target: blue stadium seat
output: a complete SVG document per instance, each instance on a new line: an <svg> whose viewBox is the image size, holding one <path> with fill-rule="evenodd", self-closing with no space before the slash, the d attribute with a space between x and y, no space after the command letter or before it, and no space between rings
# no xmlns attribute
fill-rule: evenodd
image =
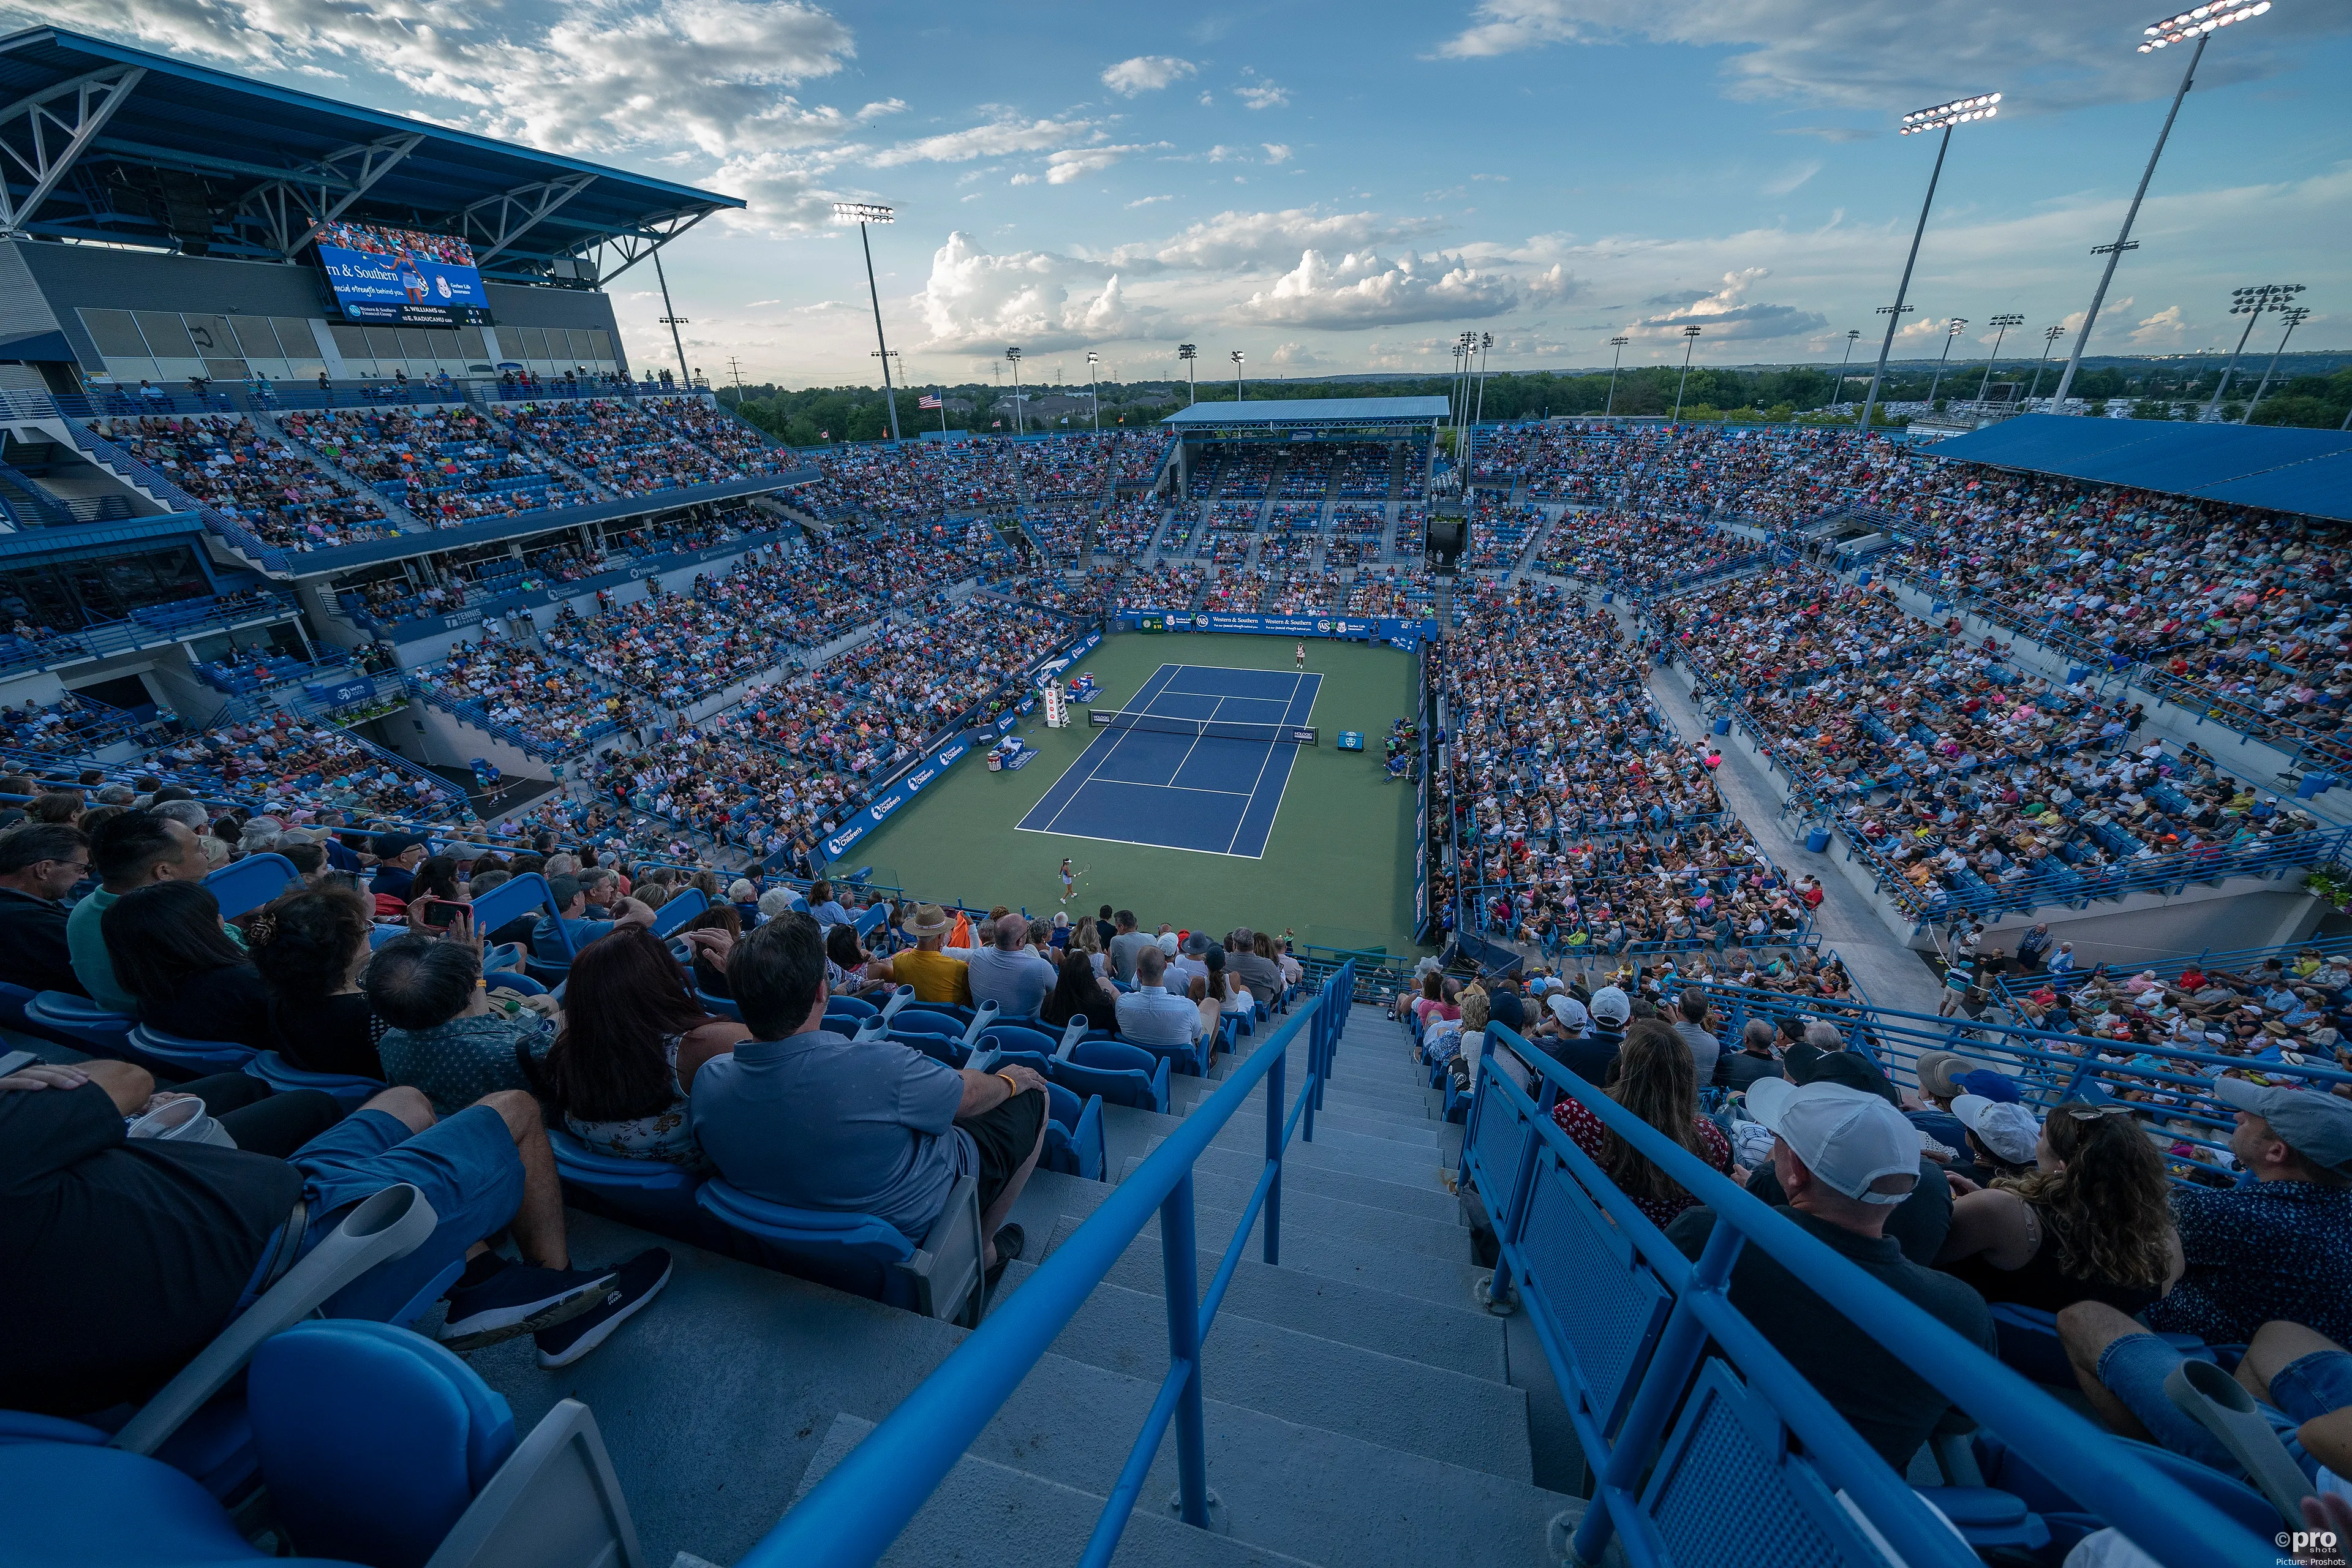
<svg viewBox="0 0 2352 1568"><path fill-rule="evenodd" d="M627 1159L596 1152L570 1132L552 1126L548 1131L568 1204L590 1212L695 1246L724 1250L724 1235L694 1199L702 1176L667 1162Z"/></svg>
<svg viewBox="0 0 2352 1568"><path fill-rule="evenodd" d="M287 858L274 854L256 854L223 866L206 875L205 884L218 900L223 919L232 919L262 906L291 888L300 886L300 874Z"/></svg>
<svg viewBox="0 0 2352 1568"><path fill-rule="evenodd" d="M1048 1079L1077 1094L1099 1097L1108 1103L1167 1114L1169 1106L1171 1064L1167 1058L1135 1046L1118 1041L1087 1039L1078 1042L1066 1058L1055 1058L1047 1064Z"/></svg>
<svg viewBox="0 0 2352 1568"><path fill-rule="evenodd" d="M881 1009L874 1004L856 997L835 995L827 999L827 1014L836 1013L860 1019L877 1016Z"/></svg>
<svg viewBox="0 0 2352 1568"><path fill-rule="evenodd" d="M422 1568L423 1563L512 1561L515 1542L527 1531L534 1563L638 1563L634 1524L591 1414L575 1401L562 1400L520 1446L509 1406L459 1359L421 1336L383 1324L332 1321L298 1323L263 1342L251 1357L247 1399L256 1448L275 1521L318 1556L276 1557L250 1544L221 1504L177 1469L138 1452L66 1440L0 1443L0 1483L12 1498L8 1546L15 1559L60 1568L152 1568L203 1563L366 1563L371 1568Z"/></svg>
<svg viewBox="0 0 2352 1568"><path fill-rule="evenodd" d="M38 994L31 988L0 980L0 1027L15 1030L27 1030L26 1010Z"/></svg>
<svg viewBox="0 0 2352 1568"><path fill-rule="evenodd" d="M356 1110L371 1097L386 1089L386 1084L366 1077L313 1072L295 1067L278 1052L264 1050L244 1064L243 1070L281 1091L301 1089L316 1089L332 1095L349 1110Z"/></svg>
<svg viewBox="0 0 2352 1568"><path fill-rule="evenodd" d="M131 1016L110 1013L88 998L58 992L41 992L25 1006L25 1022L28 1027L47 1037L70 1043L91 1054L121 1059L126 1057L126 1038L138 1021Z"/></svg>
<svg viewBox="0 0 2352 1568"><path fill-rule="evenodd" d="M197 1039L169 1034L142 1024L133 1027L126 1037L126 1047L145 1064L160 1064L168 1070L192 1077L239 1070L257 1054L255 1048L234 1042Z"/></svg>
<svg viewBox="0 0 2352 1568"><path fill-rule="evenodd" d="M758 1198L717 1177L705 1182L696 1190L696 1203L730 1235L730 1251L749 1261L935 1318L978 1323L982 1249L976 1177L962 1177L954 1184L940 1215L918 1248L892 1225L873 1215L793 1208Z"/></svg>
<svg viewBox="0 0 2352 1568"><path fill-rule="evenodd" d="M1081 1097L1066 1089L1048 1083L1049 1112L1039 1167L1091 1181L1103 1181L1107 1157L1101 1099L1097 1096Z"/></svg>

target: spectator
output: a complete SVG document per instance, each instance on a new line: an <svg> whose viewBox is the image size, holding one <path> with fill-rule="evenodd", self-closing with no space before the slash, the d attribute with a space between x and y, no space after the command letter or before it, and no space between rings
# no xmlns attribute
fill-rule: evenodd
<svg viewBox="0 0 2352 1568"><path fill-rule="evenodd" d="M1018 912L1000 916L989 929L991 945L974 950L967 964L967 987L973 1005L994 1001L1002 1016L1009 1020L1033 1018L1057 981L1055 966L1026 943L1030 921Z"/></svg>
<svg viewBox="0 0 2352 1568"><path fill-rule="evenodd" d="M499 1090L536 1091L540 1079L532 1068L547 1052L560 1011L551 999L489 987L482 972L480 945L469 917L461 912L437 940L412 931L394 938L374 952L363 972L363 994L385 1027L377 1048L388 1081L418 1089L443 1116Z"/></svg>
<svg viewBox="0 0 2352 1568"><path fill-rule="evenodd" d="M1742 1093L1760 1079L1782 1078L1785 1074L1773 1047L1778 1034L1771 1022L1751 1016L1743 1026L1741 1051L1719 1058L1714 1079L1715 1085Z"/></svg>
<svg viewBox="0 0 2352 1568"><path fill-rule="evenodd" d="M1271 941L1265 935L1242 927L1234 931L1229 944L1227 966L1237 984L1246 987L1253 998L1271 1008L1278 1003L1285 991L1279 968L1273 958Z"/></svg>
<svg viewBox="0 0 2352 1568"><path fill-rule="evenodd" d="M1108 949L1110 965L1114 979L1129 984L1137 984L1137 959L1145 945L1156 945L1155 939L1138 930L1137 918L1131 910L1120 910L1114 915L1115 933L1108 941Z"/></svg>
<svg viewBox="0 0 2352 1568"><path fill-rule="evenodd" d="M1525 1007L1518 975L1507 972L1495 981L1489 990L1489 1014L1491 1022L1524 1036L1527 1029Z"/></svg>
<svg viewBox="0 0 2352 1568"><path fill-rule="evenodd" d="M889 958L870 954L861 946L855 928L846 923L825 928L828 988L834 994L856 997L891 988L893 982ZM703 962L698 954L697 976L703 973ZM723 983L723 974L715 976Z"/></svg>
<svg viewBox="0 0 2352 1568"><path fill-rule="evenodd" d="M100 923L119 984L137 1000L140 1022L166 1034L243 1045L256 1051L272 1048L268 993L247 953L226 934L216 898L200 882L153 882L122 896L109 906Z"/></svg>
<svg viewBox="0 0 2352 1568"><path fill-rule="evenodd" d="M2053 1109L2038 1135L2032 1171L1982 1186L1956 1174L1947 1178L1955 1194L1950 1231L1937 1266L1974 1286L1985 1299L2055 1312L2079 1300L2098 1300L2126 1313L2141 1311L2167 1289L2182 1270L2180 1246L2168 1205L2170 1184L2161 1157L2126 1107L2067 1101Z"/></svg>
<svg viewBox="0 0 2352 1568"><path fill-rule="evenodd" d="M563 945L567 939L574 957L587 946L621 928L651 926L656 912L638 900L616 894L607 918L590 917L591 885L582 879L560 874L549 879L551 900L559 914L541 916L531 933L533 963L558 968L564 966ZM609 872L602 875L603 882L612 882Z"/></svg>
<svg viewBox="0 0 2352 1568"><path fill-rule="evenodd" d="M80 880L91 865L88 838L76 827L27 822L0 833L0 980L35 991L57 991L77 995L88 994L73 969L68 936L68 912L61 900Z"/></svg>
<svg viewBox="0 0 2352 1568"><path fill-rule="evenodd" d="M1155 942L1135 949L1136 990L1120 995L1115 1006L1118 1035L1131 1043L1148 1047L1193 1047L1203 1037L1201 1008L1188 999L1171 994L1164 984L1168 969L1168 958Z"/></svg>
<svg viewBox="0 0 2352 1568"><path fill-rule="evenodd" d="M375 1044L380 1026L359 982L370 958L373 924L366 899L351 889L334 886L283 893L247 921L247 947L269 993L272 1047L295 1066L306 1070L383 1079L383 1070Z"/></svg>
<svg viewBox="0 0 2352 1568"><path fill-rule="evenodd" d="M104 911L121 895L155 881L202 879L207 868L196 836L184 825L148 810L126 812L104 824L89 841L89 855L101 886L77 903L68 920L67 934L73 969L86 995L109 1011L129 1016L136 1013L137 999L117 984L101 925Z"/></svg>
<svg viewBox="0 0 2352 1568"><path fill-rule="evenodd" d="M891 954L891 972L897 982L913 986L917 1000L950 1005L971 1005L972 998L968 964L964 960L947 956L941 950L945 937L955 922L939 904L921 904L901 921L901 931L915 941L916 947Z"/></svg>
<svg viewBox="0 0 2352 1568"><path fill-rule="evenodd" d="M1064 955L1057 969L1055 986L1040 1007L1038 1016L1043 1023L1058 1027L1066 1026L1074 1017L1085 1016L1091 1024L1110 1022L1116 1019L1117 988L1096 973L1092 955L1075 947Z"/></svg>
<svg viewBox="0 0 2352 1568"><path fill-rule="evenodd" d="M1732 1171L1728 1137L1714 1121L1697 1113L1697 1081L1688 1050L1674 1029L1656 1019L1636 1021L1627 1032L1615 1082L1604 1092L1611 1099L1717 1171ZM1553 1108L1553 1121L1588 1153L1650 1220L1662 1227L1700 1201L1645 1156L1640 1153L1578 1099L1565 1095Z"/></svg>
<svg viewBox="0 0 2352 1568"><path fill-rule="evenodd" d="M1199 1010L1204 1037L1217 1037L1226 1015L1248 1013L1251 1006L1245 992L1236 991L1225 968L1223 949L1212 944L1205 947L1202 956L1204 974L1187 983L1188 997ZM1168 973L1172 977L1176 971L1171 964ZM1454 1019L1460 1016L1456 1008Z"/></svg>
<svg viewBox="0 0 2352 1568"><path fill-rule="evenodd" d="M1669 1022L1691 1053L1698 1082L1711 1082L1721 1048L1716 1036L1706 1029L1709 1005L1704 990L1695 985L1682 989L1672 1005Z"/></svg>
<svg viewBox="0 0 2352 1568"><path fill-rule="evenodd" d="M1193 931L1179 936L1180 952L1171 956L1166 982L1171 990L1189 991L1193 979L1206 979L1208 972L1206 954L1213 945L1205 932Z"/></svg>
<svg viewBox="0 0 2352 1568"><path fill-rule="evenodd" d="M823 927L848 923L852 918L849 911L835 899L834 887L828 880L819 879L812 884L807 897L808 911Z"/></svg>
<svg viewBox="0 0 2352 1568"><path fill-rule="evenodd" d="M1774 1134L1769 1161L1785 1200L1780 1215L1988 1352L1996 1350L1991 1320L1983 1300L1964 1283L1912 1261L1885 1231L1889 1215L1920 1181L1917 1134L1895 1108L1874 1095L1832 1084L1764 1079L1748 1090L1748 1106ZM1743 1247L1729 1280L1729 1300L1890 1466L1906 1467L1925 1443L1950 1402L1898 1355L1859 1330L1761 1247ZM1697 1258L1717 1221L1703 1206L1676 1218L1667 1236L1687 1257Z"/></svg>
<svg viewBox="0 0 2352 1568"><path fill-rule="evenodd" d="M583 952L567 980L562 1027L545 1060L545 1082L567 1131L598 1152L621 1158L662 1162L702 1173L709 1168L689 1119L689 1097L701 1067L751 1037L742 1024L712 1016L692 997L665 944L648 931L631 927ZM686 939L698 949L732 948L732 935L719 929Z"/></svg>
<svg viewBox="0 0 2352 1568"><path fill-rule="evenodd" d="M1026 1237L1006 1217L1043 1149L1048 1095L1041 1077L1018 1066L992 1074L950 1068L893 1041L854 1043L822 1026L826 996L821 930L814 919L795 912L762 926L720 956L752 1038L704 1067L691 1094L692 1127L721 1176L751 1194L792 1206L877 1215L919 1242L935 1223L956 1180L978 1177L986 1265L991 1271L1021 1255Z"/></svg>
<svg viewBox="0 0 2352 1568"><path fill-rule="evenodd" d="M731 938L743 933L740 915L730 903L712 904L678 929L679 933L698 930L723 931ZM730 995L724 973L716 968L702 952L695 952L691 964L696 990L707 996L727 1000Z"/></svg>
<svg viewBox="0 0 2352 1568"><path fill-rule="evenodd" d="M341 1295L339 1311L386 1318L459 1257L470 1259L448 1298L442 1343L462 1351L535 1331L546 1365L575 1360L658 1290L668 1259L658 1248L616 1268L572 1269L558 1180L536 1105L526 1095L502 1094L441 1121L415 1089L388 1089L284 1160L254 1152L173 1141L126 1140L126 1121L151 1102L152 1079L131 1065L95 1059L71 1068L36 1066L0 1080L0 1183L16 1199L0 1210L0 1245L12 1265L0 1278L0 1402L10 1407L67 1415L143 1398L218 1333L253 1295L336 1228L353 1205L394 1184L419 1186L438 1222L418 1250L377 1268ZM524 1262L509 1264L485 1243L509 1230Z"/></svg>
<svg viewBox="0 0 2352 1568"><path fill-rule="evenodd" d="M379 834L370 846L376 863L370 891L379 900L389 899L404 906L413 895L415 869L425 862L430 849L426 840L419 835L399 832Z"/></svg>
<svg viewBox="0 0 2352 1568"><path fill-rule="evenodd" d="M1966 1131L1969 1152L1973 1157L1969 1166L1954 1171L1953 1175L1971 1184L2022 1177L2034 1169L2042 1133L2032 1114L2022 1104L1963 1092L1952 1101L1953 1114Z"/></svg>

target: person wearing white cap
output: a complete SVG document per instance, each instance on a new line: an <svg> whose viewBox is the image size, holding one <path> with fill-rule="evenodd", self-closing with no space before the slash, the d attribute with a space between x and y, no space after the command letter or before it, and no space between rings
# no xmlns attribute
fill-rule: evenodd
<svg viewBox="0 0 2352 1568"><path fill-rule="evenodd" d="M1879 1096L1837 1084L1766 1079L1749 1086L1747 1110L1774 1133L1769 1160L1787 1203L1775 1212L1990 1353L1996 1347L1989 1310L1975 1290L1958 1280L1912 1262L1884 1231L1887 1218L1920 1182L1920 1135L1893 1105ZM1743 1248L1729 1280L1729 1300L1892 1467L1904 1467L1927 1440L1950 1403L1895 1352L1856 1329L1791 1271L1753 1244ZM1717 1219L1710 1210L1696 1209L1681 1215L1665 1234L1687 1256L1697 1258Z"/></svg>
<svg viewBox="0 0 2352 1568"><path fill-rule="evenodd" d="M1971 1093L1963 1093L1952 1100L1951 1113L1967 1129L1976 1151L1990 1163L1992 1176L2019 1175L2034 1166L2041 1129L2032 1111L2021 1103L2008 1103Z"/></svg>

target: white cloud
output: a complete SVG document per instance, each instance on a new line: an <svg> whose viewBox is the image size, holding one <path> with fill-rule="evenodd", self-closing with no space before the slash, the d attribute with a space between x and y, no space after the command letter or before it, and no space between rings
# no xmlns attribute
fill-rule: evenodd
<svg viewBox="0 0 2352 1568"><path fill-rule="evenodd" d="M1017 343L1033 353L1083 347L1146 334L1160 312L1129 303L1118 271L1099 264L1037 250L998 256L985 251L969 234L956 230L934 255L931 271L915 304L930 335L922 346L937 353Z"/></svg>
<svg viewBox="0 0 2352 1568"><path fill-rule="evenodd" d="M1235 311L1242 319L1267 323L1336 330L1349 330L1436 320L1472 319L1504 313L1518 302L1520 291L1509 279L1473 268L1455 257L1404 252L1393 264L1370 250L1343 254L1335 264L1318 249L1304 250L1297 268L1276 280L1271 289L1255 291Z"/></svg>
<svg viewBox="0 0 2352 1568"><path fill-rule="evenodd" d="M1293 154L1292 148L1286 144L1268 142L1262 144L1265 155L1265 162L1271 165L1277 165L1289 160Z"/></svg>
<svg viewBox="0 0 2352 1568"><path fill-rule="evenodd" d="M1297 342L1285 342L1275 349L1270 357L1271 365L1283 368L1307 368L1327 365L1332 363L1328 357Z"/></svg>
<svg viewBox="0 0 2352 1568"><path fill-rule="evenodd" d="M1196 67L1190 61L1171 56L1147 55L1134 57L1111 66L1102 72L1100 80L1113 90L1130 98L1144 92L1163 89L1178 79L1196 76Z"/></svg>
<svg viewBox="0 0 2352 1568"><path fill-rule="evenodd" d="M1233 90L1244 102L1246 108L1255 110L1286 107L1290 101L1287 90L1270 79L1236 86Z"/></svg>
<svg viewBox="0 0 2352 1568"><path fill-rule="evenodd" d="M999 120L955 132L940 133L901 143L877 153L869 160L877 167L891 167L919 162L967 162L976 158L1048 151L1086 142L1099 134L1091 121L1042 118L1034 121Z"/></svg>
<svg viewBox="0 0 2352 1568"><path fill-rule="evenodd" d="M1110 262L1134 274L1166 269L1231 271L1279 265L1306 249L1354 249L1424 236L1440 226L1438 220L1423 218L1392 219L1375 213L1322 214L1304 207L1273 212L1228 211L1194 224L1167 240L1125 245L1111 252Z"/></svg>
<svg viewBox="0 0 2352 1568"><path fill-rule="evenodd" d="M1633 323L1626 331L1638 339L1670 340L1681 338L1685 326L1696 324L1703 330L1703 341L1762 340L1783 338L1818 331L1829 325L1826 317L1789 305L1748 300L1748 290L1769 272L1761 267L1725 274L1721 289Z"/></svg>
<svg viewBox="0 0 2352 1568"><path fill-rule="evenodd" d="M1762 194L1771 196L1789 195L1811 181L1824 166L1822 160L1814 159L1794 165L1768 181L1760 187Z"/></svg>
<svg viewBox="0 0 2352 1568"><path fill-rule="evenodd" d="M1481 0L1473 24L1441 47L1439 54L1455 58L1488 57L1553 45L1590 45L1643 41L1687 46L1725 55L1719 68L1730 96L1838 105L1885 114L1888 108L1938 101L1978 82L2019 84L2012 96L2040 110L2145 99L2171 91L2179 75L2160 57L2152 63L2128 48L2145 16L2118 1L2050 5L2042 0L1989 0L1936 10L1932 47L1922 40L1920 9L1906 0L1872 0L1832 8L1806 0ZM2341 7L2284 8L2202 68L2213 80L2247 80L2295 63L2296 39L2341 31L2346 24Z"/></svg>
<svg viewBox="0 0 2352 1568"><path fill-rule="evenodd" d="M2176 304L2140 320L2129 334L2129 340L2135 347L2146 349L2166 349L2184 346L2190 339L2191 328L2181 307Z"/></svg>
<svg viewBox="0 0 2352 1568"><path fill-rule="evenodd" d="M1166 142L1142 144L1111 144L1056 152L1048 158L1047 182L1056 184L1066 184L1090 173L1099 172L1119 162L1128 154L1164 149Z"/></svg>
<svg viewBox="0 0 2352 1568"><path fill-rule="evenodd" d="M1125 204L1129 211L1172 200L1172 196L1166 195L1158 195L1139 198Z"/></svg>
<svg viewBox="0 0 2352 1568"><path fill-rule="evenodd" d="M1024 172L1013 174L1007 184L1015 186L1023 186L1041 183L1041 177L1034 174Z"/></svg>

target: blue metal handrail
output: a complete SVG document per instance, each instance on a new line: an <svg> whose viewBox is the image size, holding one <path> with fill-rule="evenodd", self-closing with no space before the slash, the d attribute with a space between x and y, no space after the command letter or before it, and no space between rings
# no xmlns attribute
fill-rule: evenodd
<svg viewBox="0 0 2352 1568"><path fill-rule="evenodd" d="M1576 1561L1596 1563L1617 1532L1637 1568L1664 1563L1665 1553L1641 1506L1641 1489L1663 1434L1712 1340L1724 1349L1905 1563L1976 1568L1978 1557L1849 1426L1727 1300L1727 1282L1743 1245L1760 1248L2084 1508L2115 1523L2167 1568L2273 1564L2273 1548L2115 1446L2114 1440L1920 1307L1895 1292L1507 1027L1489 1025L1489 1033L1540 1075L1540 1105L1482 1055L1472 1127L1498 1101L1528 1123L1517 1162L1518 1191L1487 1196L1507 1205L1496 1228L1507 1239L1491 1289L1496 1300L1507 1293L1539 1150L1558 1159L1632 1242L1642 1260L1673 1292L1674 1304L1612 1444L1571 1399L1571 1413L1599 1474L1594 1498L1573 1540ZM1697 1263L1689 1262L1552 1121L1550 1105L1570 1097L1714 1213L1717 1225ZM1564 1392L1575 1387L1561 1327L1540 1300L1531 1321ZM1475 1134L1465 1140L1465 1166L1477 1163Z"/></svg>
<svg viewBox="0 0 2352 1568"><path fill-rule="evenodd" d="M1092 1568L1109 1563L1167 1426L1176 1426L1181 1518L1198 1528L1209 1522L1201 1350L1261 1209L1265 1215L1264 1259L1278 1262L1281 1163L1294 1130L1312 1142L1313 1121L1352 994L1353 972L1346 966L1285 1023L1049 1256L1036 1273L745 1555L737 1568L862 1568L877 1560L919 1510L1155 1214L1160 1218L1170 1335L1170 1371L1079 1563ZM1192 1167L1262 1079L1266 1087L1266 1163L1205 1297L1198 1293ZM1289 1048L1304 1037L1308 1046L1307 1074L1298 1098L1284 1116L1284 1071Z"/></svg>

